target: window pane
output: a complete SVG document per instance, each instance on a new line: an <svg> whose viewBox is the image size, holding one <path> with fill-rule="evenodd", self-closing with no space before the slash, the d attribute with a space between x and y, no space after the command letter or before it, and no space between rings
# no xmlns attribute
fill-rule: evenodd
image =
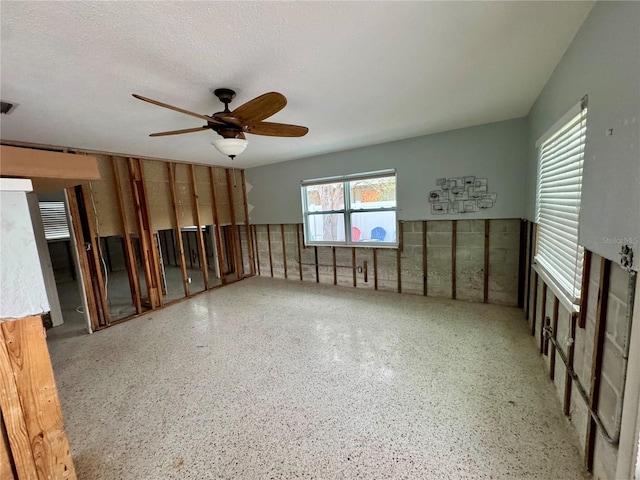
<svg viewBox="0 0 640 480"><path fill-rule="evenodd" d="M344 209L344 191L343 182L335 183L309 186L306 187L306 192L308 211L309 212L340 210Z"/></svg>
<svg viewBox="0 0 640 480"><path fill-rule="evenodd" d="M317 214L317 215L308 215L308 230L307 241L312 242L330 242L345 242L344 225L344 214Z"/></svg>
<svg viewBox="0 0 640 480"><path fill-rule="evenodd" d="M353 209L386 208L392 208L396 206L396 176L389 176L389 177L365 179L353 181L349 182L351 207Z"/></svg>
<svg viewBox="0 0 640 480"><path fill-rule="evenodd" d="M396 211L382 212L363 212L351 214L352 237L352 241L367 242L377 242L396 243Z"/></svg>

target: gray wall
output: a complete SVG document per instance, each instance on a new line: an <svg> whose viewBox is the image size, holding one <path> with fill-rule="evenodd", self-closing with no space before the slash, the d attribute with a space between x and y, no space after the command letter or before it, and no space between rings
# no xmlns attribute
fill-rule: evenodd
<svg viewBox="0 0 640 480"><path fill-rule="evenodd" d="M251 223L259 224L297 223L302 222L300 182L307 179L372 171L393 168L397 169L398 220L498 218L519 218L523 216L524 202L522 191L525 185L527 128L526 119L521 118L367 147L248 169L246 173L247 182L252 185L248 195ZM431 216L428 200L429 191L436 189L435 178L471 175L488 178L489 191L497 193L497 203L493 208L482 212L451 216Z"/></svg>
<svg viewBox="0 0 640 480"><path fill-rule="evenodd" d="M635 239L636 258L639 253L640 219L640 2L597 2L533 106L529 116L528 168L527 173L528 188L526 214L529 219L534 220L537 159L534 145L537 139L585 95L589 95L586 145L579 241L588 249L618 263L621 238ZM606 130L613 128L613 136L606 136Z"/></svg>

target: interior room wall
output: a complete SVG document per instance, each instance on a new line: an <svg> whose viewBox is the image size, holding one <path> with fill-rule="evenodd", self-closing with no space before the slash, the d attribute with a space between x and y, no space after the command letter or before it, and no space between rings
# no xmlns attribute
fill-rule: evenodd
<svg viewBox="0 0 640 480"><path fill-rule="evenodd" d="M525 183L527 131L526 119L520 118L361 148L247 169L246 178L251 187L248 196L251 224L285 224L298 223L302 221L300 182L309 179L395 168L397 172L398 220L439 220L459 218L462 216L431 215L428 199L429 192L436 189L436 178L466 176L487 177L489 192L497 192L497 204L492 208L481 212L464 214L464 218L522 218L524 205L522 190Z"/></svg>
<svg viewBox="0 0 640 480"><path fill-rule="evenodd" d="M637 258L640 245L640 98L640 2L612 2L596 3L529 113L528 163L526 171L527 191L525 212L528 219L534 220L537 163L536 140L584 96L588 94L587 136L583 177L579 240L586 248L615 262L619 261L620 243L635 243Z"/></svg>

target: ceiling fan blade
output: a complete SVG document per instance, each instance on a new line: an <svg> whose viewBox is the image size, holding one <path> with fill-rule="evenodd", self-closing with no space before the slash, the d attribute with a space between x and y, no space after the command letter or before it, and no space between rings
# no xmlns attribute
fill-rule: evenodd
<svg viewBox="0 0 640 480"><path fill-rule="evenodd" d="M269 136L290 137L300 137L306 135L308 132L308 127L286 124L267 122L262 122L246 127L246 133Z"/></svg>
<svg viewBox="0 0 640 480"><path fill-rule="evenodd" d="M135 94L131 94L136 98L143 101L159 106L181 113L205 120L205 121L217 124L223 125L225 124L218 120L208 116L202 115L167 104L151 99Z"/></svg>
<svg viewBox="0 0 640 480"><path fill-rule="evenodd" d="M274 92L269 92L255 98L235 109L230 115L240 120L244 125L255 124L273 115L283 109L287 103L286 97L280 93Z"/></svg>
<svg viewBox="0 0 640 480"><path fill-rule="evenodd" d="M208 130L211 129L207 126L202 126L204 127L199 127L187 129L178 130L162 132L154 133L153 133L148 136L153 137L164 136L180 134L196 132L204 130Z"/></svg>

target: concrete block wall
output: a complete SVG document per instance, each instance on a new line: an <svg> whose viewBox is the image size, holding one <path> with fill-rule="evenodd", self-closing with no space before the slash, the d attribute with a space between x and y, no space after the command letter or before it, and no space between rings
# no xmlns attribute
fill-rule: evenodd
<svg viewBox="0 0 640 480"><path fill-rule="evenodd" d="M609 278L609 287L605 320L605 332L601 371L597 373L600 377L598 413L609 434L614 436L617 408L621 401L621 389L625 380L623 370L623 358L629 320L628 298L630 273L612 262ZM574 358L574 369L585 391L589 394L592 374L597 313L600 284L601 257L593 253L589 275L589 280L586 292L586 317L585 328L576 327ZM595 479L617 479L616 472L618 452L617 445L608 444L597 430L593 460L593 475ZM583 456L586 455L587 431L590 416L587 404L580 395L574 381L572 384L568 418L574 427ZM555 296L551 287L547 286L546 300L543 304L544 281L538 276L537 292L535 304L535 326L534 335L536 347L540 346L542 330L541 325L544 316L552 318ZM569 332L571 317L569 310L560 303L556 336L562 350L566 353L569 347ZM561 403L564 399L566 367L556 354L554 373L554 384ZM534 302L534 279L535 272L531 270L530 287L530 325L533 320ZM551 350L548 355L543 355L544 365L549 371L552 357Z"/></svg>
<svg viewBox="0 0 640 480"><path fill-rule="evenodd" d="M253 225L253 238L257 249L256 272L263 276L284 277L284 261L282 243L283 228L288 279L300 281L300 271L303 281L349 286L359 288L423 295L426 286L428 296L453 298L453 220L437 221L402 221L398 231L402 236L402 249L393 248L305 246L301 225L269 225L270 234L267 238L267 225ZM456 298L468 301L484 302L485 246L489 268L487 290L487 302L516 306L518 301L520 236L520 219L488 220L488 236L485 231L485 220L456 220L456 228ZM272 252L269 257L269 241Z"/></svg>

